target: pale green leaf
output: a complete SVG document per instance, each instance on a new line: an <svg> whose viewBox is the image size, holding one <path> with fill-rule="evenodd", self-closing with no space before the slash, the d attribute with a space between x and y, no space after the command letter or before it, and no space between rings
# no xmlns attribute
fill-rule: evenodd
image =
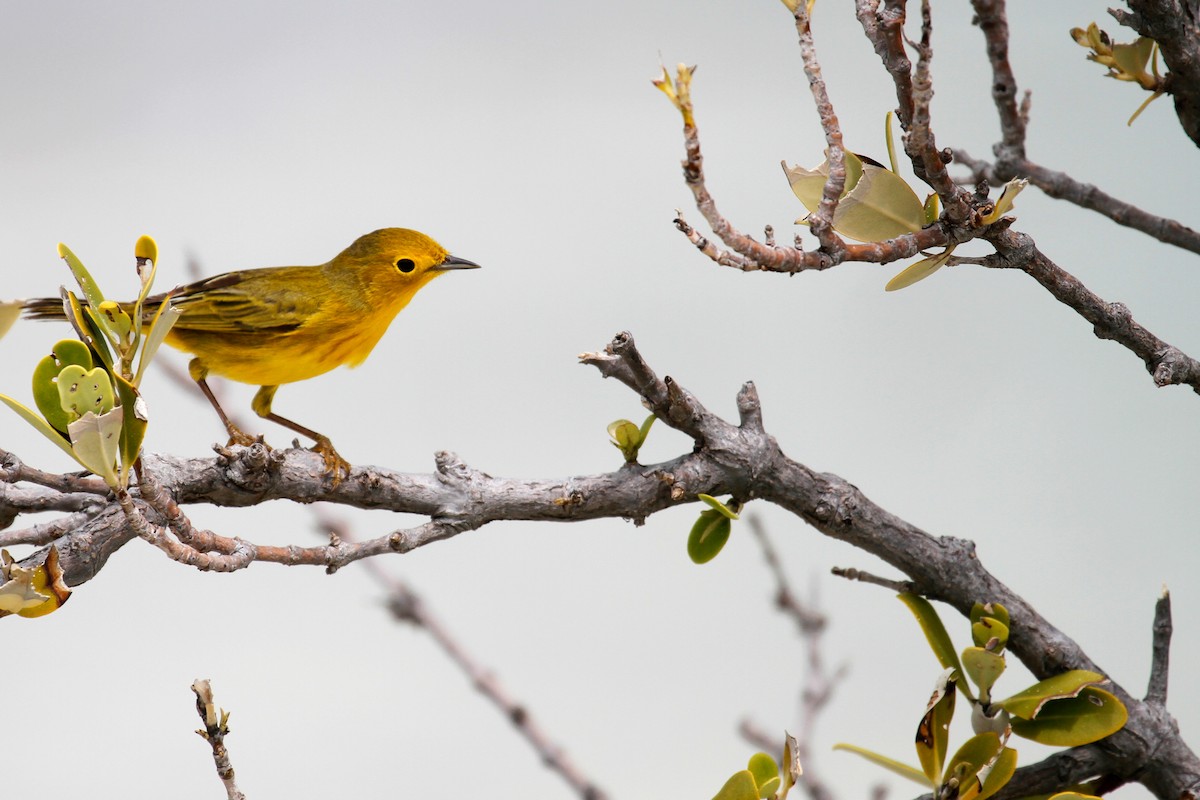
<svg viewBox="0 0 1200 800"><path fill-rule="evenodd" d="M834 745L833 749L846 751L854 753L877 765L882 767L923 786L929 788L933 788L937 785L927 777L922 771L896 760L858 746L844 743L839 743Z"/></svg>
<svg viewBox="0 0 1200 800"><path fill-rule="evenodd" d="M117 488L116 462L120 444L120 435L123 419L123 410L118 407L100 416L89 411L79 419L71 423L68 429L77 460L92 472L103 478L110 487Z"/></svg>
<svg viewBox="0 0 1200 800"><path fill-rule="evenodd" d="M955 248L951 246L939 254L921 260L909 266L893 277L885 286L885 291L896 291L912 285L926 278L943 267L949 259Z"/></svg>
<svg viewBox="0 0 1200 800"><path fill-rule="evenodd" d="M39 415L27 407L12 398L5 395L0 395L0 400L13 410L27 422L74 460L79 461L69 442L44 419Z"/></svg>
<svg viewBox="0 0 1200 800"><path fill-rule="evenodd" d="M1011 721L1014 733L1037 742L1053 746L1073 747L1093 742L1112 734L1124 726L1128 715L1124 705L1112 694L1090 685L1083 689L1078 696L1046 702L1033 720L1026 720L1014 716Z"/></svg>

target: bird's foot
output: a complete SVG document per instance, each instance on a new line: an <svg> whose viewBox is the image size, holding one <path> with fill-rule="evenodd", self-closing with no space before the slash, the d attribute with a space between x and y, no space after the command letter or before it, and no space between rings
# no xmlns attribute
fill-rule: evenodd
<svg viewBox="0 0 1200 800"><path fill-rule="evenodd" d="M226 446L228 447L236 445L241 446L250 446L254 444L261 444L269 450L272 449L266 443L262 435L251 435L232 425L227 428L230 436Z"/></svg>
<svg viewBox="0 0 1200 800"><path fill-rule="evenodd" d="M332 479L332 484L335 488L343 479L349 477L351 470L351 464L347 461L336 451L328 437L319 436L311 450L322 456L326 474Z"/></svg>

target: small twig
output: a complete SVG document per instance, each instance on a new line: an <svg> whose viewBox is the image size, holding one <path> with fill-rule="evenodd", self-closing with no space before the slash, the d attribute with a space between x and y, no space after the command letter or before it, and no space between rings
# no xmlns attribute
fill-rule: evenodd
<svg viewBox="0 0 1200 800"><path fill-rule="evenodd" d="M195 732L210 744L217 773L226 790L228 800L245 800L245 796L236 786L235 773L224 740L229 731L228 723L229 713L216 707L210 683L208 679L197 679L191 687L196 696L196 708L204 727Z"/></svg>
<svg viewBox="0 0 1200 800"><path fill-rule="evenodd" d="M72 513L43 523L38 523L26 528L0 532L0 547L10 547L16 545L30 545L39 546L49 544L64 535L80 527L94 515L90 510Z"/></svg>
<svg viewBox="0 0 1200 800"><path fill-rule="evenodd" d="M1156 385L1160 387L1175 384L1187 384L1200 394L1200 362L1160 339L1134 320L1129 310L1123 304L1106 302L1092 292L1075 277L1061 268L1038 250L1028 235L993 226L985 237L996 247L997 253L983 261L986 266L996 268L1015 268L1024 271L1036 280L1058 300L1074 310L1092 325L1097 338L1112 340L1127 348L1144 362Z"/></svg>
<svg viewBox="0 0 1200 800"><path fill-rule="evenodd" d="M65 493L79 492L95 495L106 496L110 495L110 489L101 478L85 474L59 474L49 473L26 465L13 453L0 449L0 480L7 483L14 483L22 481L38 484Z"/></svg>
<svg viewBox="0 0 1200 800"><path fill-rule="evenodd" d="M1170 645L1173 629L1170 598L1170 594L1165 588L1156 603L1154 620L1152 630L1152 660L1147 692L1144 698L1146 702L1165 707L1167 701Z"/></svg>
<svg viewBox="0 0 1200 800"><path fill-rule="evenodd" d="M894 580L881 577L868 572L852 568L833 567L830 571L833 575L853 581L857 581L876 585L893 590L899 593L913 592L914 587L911 581Z"/></svg>
<svg viewBox="0 0 1200 800"><path fill-rule="evenodd" d="M758 541L768 567L775 579L776 587L776 607L795 621L807 655L807 662L801 688L799 714L799 732L795 737L797 745L796 755L806 767L799 782L812 800L832 800L833 794L812 767L812 748L816 722L832 698L835 688L847 673L847 665L840 665L832 674L826 670L821 643L821 638L828 624L828 618L816 609L816 602L806 605L797 600L788 580L777 552L771 542L759 517L751 514L747 518L751 531ZM766 748L761 746L763 738L759 729L747 720L741 724L741 732L762 749L772 752L778 751L778 742Z"/></svg>
<svg viewBox="0 0 1200 800"><path fill-rule="evenodd" d="M472 658L438 618L431 612L421 596L408 583L389 574L373 559L362 565L376 581L389 592L388 609L397 621L409 622L426 631L450 658L468 677L477 690L497 707L535 751L547 767L561 776L583 800L607 800L607 795L581 772L561 747L555 744L534 720L526 707L512 699L493 675ZM323 530L327 531L333 544L354 540L345 524L316 509L314 513Z"/></svg>
<svg viewBox="0 0 1200 800"><path fill-rule="evenodd" d="M1160 241L1200 255L1200 232L1175 220L1151 214L1129 203L1119 200L1091 184L1077 181L1066 173L1049 169L1026 159L998 160L994 163L974 158L960 149L954 149L954 161L967 167L971 172L968 182L972 184L984 179L994 183L1001 183L1015 177L1024 177L1050 197L1063 200L1096 212L1116 223L1142 232Z"/></svg>
<svg viewBox="0 0 1200 800"><path fill-rule="evenodd" d="M985 36L987 55L992 68L992 95L1000 121L1002 139L996 150L1004 160L1024 160L1025 148L1027 113L1027 98L1019 109L1016 101L1017 84L1008 55L1009 35L1005 0L972 0L977 24Z"/></svg>

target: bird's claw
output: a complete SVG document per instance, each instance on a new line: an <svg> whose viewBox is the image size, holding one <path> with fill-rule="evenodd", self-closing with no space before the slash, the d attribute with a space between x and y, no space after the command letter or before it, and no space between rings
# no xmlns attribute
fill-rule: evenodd
<svg viewBox="0 0 1200 800"><path fill-rule="evenodd" d="M328 437L321 437L316 440L316 444L310 449L322 456L326 473L331 479L335 488L343 479L349 477L351 470L351 464L339 455Z"/></svg>

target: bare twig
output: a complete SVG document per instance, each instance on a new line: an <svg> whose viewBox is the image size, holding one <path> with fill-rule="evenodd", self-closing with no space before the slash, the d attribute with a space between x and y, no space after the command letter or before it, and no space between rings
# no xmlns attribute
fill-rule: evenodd
<svg viewBox="0 0 1200 800"><path fill-rule="evenodd" d="M1014 268L1024 271L1036 280L1059 301L1071 308L1091 324L1096 337L1116 341L1140 358L1159 387L1176 384L1187 385L1200 394L1200 362L1160 339L1134 320L1130 312L1123 304L1106 302L1039 251L1028 235L992 226L987 238L996 248L996 254L982 260L985 266L996 268Z"/></svg>
<svg viewBox="0 0 1200 800"><path fill-rule="evenodd" d="M914 587L912 581L900 581L881 577L868 572L852 568L833 567L830 571L833 575L853 581L858 581L883 587L901 593L910 593L914 591Z"/></svg>
<svg viewBox="0 0 1200 800"><path fill-rule="evenodd" d="M776 582L775 605L796 622L799 634L804 644L807 660L801 687L798 731L795 735L797 746L796 755L806 767L798 782L812 800L832 800L833 794L812 766L815 723L832 698L835 689L848 672L844 663L831 673L826 668L821 641L828 622L827 617L816 609L814 584L814 600L808 604L800 602L791 588L778 555L757 515L749 515L748 520L752 532L759 542L764 558ZM747 720L739 726L743 734L762 749L772 752L778 751L778 743L762 748L760 730Z"/></svg>
<svg viewBox="0 0 1200 800"><path fill-rule="evenodd" d="M972 0L976 23L984 34L988 58L992 69L992 95L1000 121L1001 131L1001 142L997 147L997 156L1003 161L1024 160L1025 154L1026 120L1016 102L1017 84L1008 56L1009 34L1005 0Z"/></svg>
<svg viewBox="0 0 1200 800"><path fill-rule="evenodd" d="M210 683L207 679L199 679L192 684L192 689L196 696L196 706L204 727L195 732L210 743L217 772L226 790L228 800L245 800L245 795L238 789L235 778L235 773L224 740L229 731L228 724L229 713L216 707Z"/></svg>
<svg viewBox="0 0 1200 800"><path fill-rule="evenodd" d="M362 565L374 579L388 591L387 607L396 620L413 624L427 632L459 669L465 673L479 692L498 708L536 752L545 766L561 776L582 800L607 800L607 794L588 779L562 748L550 739L525 706L512 698L494 675L475 660L449 631L443 622L431 612L425 601L408 582L390 575L373 559ZM344 524L319 511L315 511L319 524L331 536L331 544L353 540L353 536Z"/></svg>
<svg viewBox="0 0 1200 800"><path fill-rule="evenodd" d="M1065 173L1052 170L1023 158L998 160L994 163L974 158L960 149L954 149L954 161L967 167L971 172L969 182L973 184L982 179L994 183L1000 183L1015 177L1026 178L1050 197L1067 201L1100 214L1120 225L1140 231L1160 241L1200 255L1200 232L1174 220L1154 215L1110 195L1093 185L1075 180Z"/></svg>
<svg viewBox="0 0 1200 800"><path fill-rule="evenodd" d="M1165 706L1167 700L1170 644L1173 631L1170 596L1165 587L1156 604L1154 621L1152 629L1152 657L1150 675L1147 692L1145 696L1145 702Z"/></svg>

